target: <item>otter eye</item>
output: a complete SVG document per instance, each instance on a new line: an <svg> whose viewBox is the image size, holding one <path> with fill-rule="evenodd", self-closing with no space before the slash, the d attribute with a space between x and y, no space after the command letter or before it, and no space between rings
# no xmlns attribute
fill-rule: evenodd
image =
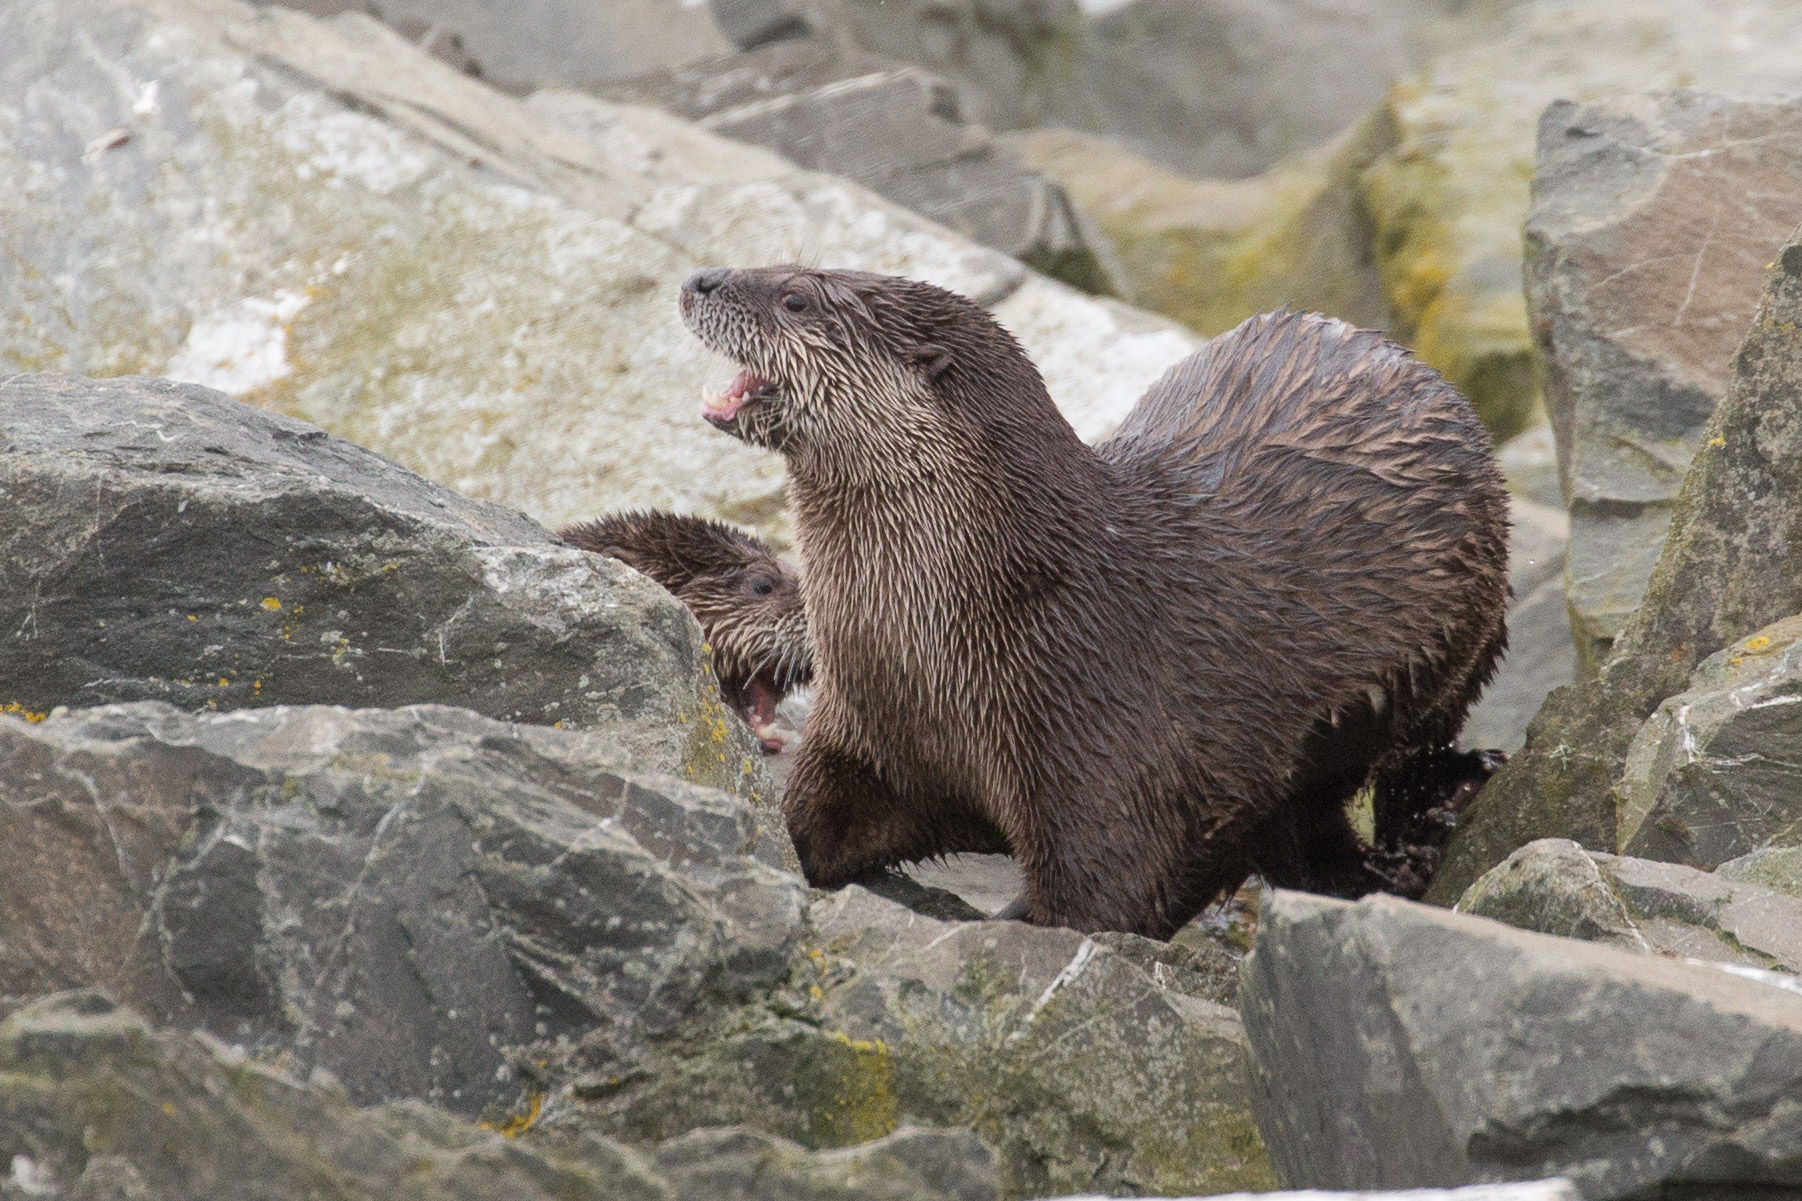
<svg viewBox="0 0 1802 1201"><path fill-rule="evenodd" d="M760 577L753 581L751 588L754 593L761 596L771 594L776 587L770 579Z"/></svg>
<svg viewBox="0 0 1802 1201"><path fill-rule="evenodd" d="M809 302L805 297L795 293L788 293L783 296L782 303L789 311L798 313L806 310L809 306Z"/></svg>

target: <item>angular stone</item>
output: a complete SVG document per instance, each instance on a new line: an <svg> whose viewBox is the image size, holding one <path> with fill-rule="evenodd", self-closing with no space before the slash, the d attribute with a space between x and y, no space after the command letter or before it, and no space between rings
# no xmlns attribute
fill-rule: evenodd
<svg viewBox="0 0 1802 1201"><path fill-rule="evenodd" d="M664 1142L656 1151L656 1168L673 1183L678 1198L765 1198L783 1201L838 1201L842 1198L879 1198L886 1201L991 1201L997 1195L992 1156L972 1131L929 1130L909 1127L856 1147L810 1153L795 1143L741 1127L702 1130Z"/></svg>
<svg viewBox="0 0 1802 1201"><path fill-rule="evenodd" d="M416 1105L359 1110L323 1075L306 1083L203 1034L154 1033L141 1018L96 993L63 993L25 1005L0 1025L0 1162L11 1166L0 1188L7 1199L48 1196L114 1201L174 1201L202 1197L262 1198L320 1196L366 1201L400 1197L422 1201L464 1201L502 1197L526 1201L672 1201L676 1194L625 1147L592 1146L593 1160L547 1154Z"/></svg>
<svg viewBox="0 0 1802 1201"><path fill-rule="evenodd" d="M553 91L523 102L456 71L367 17L352 13L322 23L282 7L255 9L227 0L30 0L0 8L0 92L17 100L0 112L0 226L17 233L0 266L0 365L8 370L179 376L319 424L466 494L521 509L553 528L614 508L651 507L721 516L785 536L780 460L712 430L697 418L698 397L731 374L682 328L674 301L682 279L701 266L801 259L930 279L990 305L1043 365L1052 393L1086 437L1105 435L1157 375L1197 344L1173 323L1090 300L867 192L650 109Z"/></svg>
<svg viewBox="0 0 1802 1201"><path fill-rule="evenodd" d="M1755 851L1722 864L1715 870L1716 874L1725 879L1750 883L1802 900L1802 847L1774 847Z"/></svg>
<svg viewBox="0 0 1802 1201"><path fill-rule="evenodd" d="M1731 359L1751 319L1772 256L1802 217L1802 102L1741 100L1688 92L1551 104L1540 119L1532 199L1525 232L1527 306L1546 377L1546 401L1559 442L1562 483L1574 518L1568 595L1591 672L1637 606L1668 529L1670 509L1712 410L1726 390Z"/></svg>
<svg viewBox="0 0 1802 1201"><path fill-rule="evenodd" d="M1618 843L1626 854L1709 868L1769 846L1802 847L1802 617L1791 617L1767 627L1713 655L1697 668L1686 691L1663 700L1630 745L1618 790Z"/></svg>
<svg viewBox="0 0 1802 1201"><path fill-rule="evenodd" d="M323 431L191 385L139 380L91 381L62 376L12 376L0 386L0 624L13 638L0 669L0 705L39 714L57 706L157 699L195 710L314 702L352 705L455 704L501 719L606 729L638 767L768 796L767 779L751 736L720 704L696 624L676 600L616 562L568 549L523 516L459 496Z"/></svg>
<svg viewBox="0 0 1802 1201"><path fill-rule="evenodd" d="M1480 879L1459 901L1457 911L1492 918L1522 929L1686 957L1795 973L1802 972L1802 901L1759 885L1680 865L1586 851L1568 840L1546 839L1526 845Z"/></svg>
<svg viewBox="0 0 1802 1201"><path fill-rule="evenodd" d="M1284 1191L1214 1195L1205 1201L1579 1201L1580 1194L1565 1180L1550 1180L1522 1183L1477 1185L1451 1189L1414 1189L1346 1192L1311 1190L1299 1192ZM1065 1198L1064 1201L1107 1201L1099 1195ZM1204 1201L1200 1198L1173 1198L1168 1201Z"/></svg>
<svg viewBox="0 0 1802 1201"><path fill-rule="evenodd" d="M520 1078L559 1040L586 1040L587 1053L629 1063L644 1044L714 1011L742 1004L784 980L805 920L801 882L750 857L764 836L754 809L721 793L615 769L616 748L604 737L493 721L467 711L430 706L381 711L299 706L191 716L157 703L86 710L36 723L0 718L0 822L14 858L0 885L0 996L18 997L71 987L100 987L164 1022L201 1027L264 1056L329 1069L359 1101L419 1096L467 1113L510 1104L547 1084Z"/></svg>
<svg viewBox="0 0 1802 1201"><path fill-rule="evenodd" d="M1297 1187L1421 1187L1564 1176L1587 1198L1779 1195L1802 1185L1802 992L1794 978L1735 965L1704 965L1513 929L1498 923L1379 896L1355 904L1279 891L1267 902L1242 986L1242 1008L1259 1066L1259 1121L1284 1184Z"/></svg>
<svg viewBox="0 0 1802 1201"><path fill-rule="evenodd" d="M1515 494L1511 506L1511 535L1509 555L1511 597L1506 614L1508 647L1496 674L1471 708L1458 741L1467 748L1517 751L1524 741L1528 725L1549 692L1572 681L1576 665L1562 580L1569 521L1562 513Z"/></svg>
<svg viewBox="0 0 1802 1201"><path fill-rule="evenodd" d="M1363 196L1386 293L1399 318L1398 334L1474 400L1494 429L1518 428L1534 406L1533 340L1521 289L1522 221L1528 214L1537 122L1549 103L1559 100L1589 101L1656 88L1692 87L1740 96L1786 96L1802 90L1802 59L1791 51L1802 37L1802 11L1763 0L1576 0L1511 5L1488 34L1465 40L1389 90L1385 106L1396 144L1363 175Z"/></svg>
<svg viewBox="0 0 1802 1201"><path fill-rule="evenodd" d="M1274 1185L1248 1111L1246 1050L1235 1012L1207 997L1219 991L1218 968L1187 949L1003 922L943 923L853 886L816 902L811 949L769 1019L659 1064L643 1083L576 1085L588 1122L635 1143L656 1142L695 1125L744 1124L816 1147L862 1143L907 1122L973 1127L995 1151L1001 1195L1016 1199L1084 1186L1139 1193L1207 1192Z"/></svg>
<svg viewBox="0 0 1802 1201"><path fill-rule="evenodd" d="M1728 391L1711 418L1674 506L1673 526L1645 597L1597 679L1554 691L1529 728L1527 745L1492 779L1461 820L1427 899L1449 905L1482 873L1520 846L1541 837L1568 837L1598 851L1620 849L1617 788L1630 744L1661 701L1687 688L1692 670L1706 657L1802 609L1802 418L1794 399L1802 392L1802 238L1799 230L1776 256L1753 326L1734 358Z"/></svg>

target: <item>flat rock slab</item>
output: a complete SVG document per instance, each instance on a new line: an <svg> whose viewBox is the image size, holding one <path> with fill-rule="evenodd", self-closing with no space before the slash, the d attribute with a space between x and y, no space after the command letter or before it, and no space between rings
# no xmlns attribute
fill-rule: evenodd
<svg viewBox="0 0 1802 1201"><path fill-rule="evenodd" d="M384 711L299 706L194 716L154 703L82 711L36 723L0 717L0 835L12 854L0 885L0 998L19 999L68 987L99 987L164 1023L198 1026L265 1056L330 1069L360 1103L415 1096L471 1113L551 1087L526 1080L544 1045L587 1038L591 1053L627 1062L651 1040L715 1010L741 1004L783 980L804 928L804 885L752 857L765 836L754 808L721 792L619 771L603 737L502 723L466 711L428 706Z"/></svg>
<svg viewBox="0 0 1802 1201"><path fill-rule="evenodd" d="M1802 101L1746 100L1686 92L1551 104L1540 119L1532 197L1526 228L1526 293L1573 522L1568 596L1586 659L1594 669L1639 602L1669 526L1670 509L1711 412L1726 390L1731 359L1751 320L1773 255L1802 218Z"/></svg>
<svg viewBox="0 0 1802 1201"><path fill-rule="evenodd" d="M1681 865L1587 851L1569 840L1545 839L1526 845L1475 883L1458 902L1457 911L1492 918L1523 929L1687 957L1787 972L1802 973L1802 901L1745 879L1735 879Z"/></svg>
<svg viewBox="0 0 1802 1201"><path fill-rule="evenodd" d="M1363 1191L1350 1192L1313 1190L1252 1193L1219 1194L1206 1198L1173 1198L1168 1201L1580 1201L1580 1194L1565 1180L1552 1180L1520 1183L1477 1185L1460 1188ZM1106 1201L1099 1195L1065 1198L1065 1201Z"/></svg>
<svg viewBox="0 0 1802 1201"><path fill-rule="evenodd" d="M0 380L0 622L8 647L0 662L0 707L40 715L53 708L155 699L198 710L313 703L353 705L455 704L500 719L606 730L618 742L620 759L715 786L768 793L768 781L750 733L721 705L697 625L679 602L618 562L564 547L519 513L469 500L318 428L254 408L205 388L156 380L93 380L45 374Z"/></svg>
<svg viewBox="0 0 1802 1201"><path fill-rule="evenodd" d="M1687 690L1664 700L1629 746L1618 792L1619 846L1629 854L1709 868L1764 848L1802 846L1802 616L1768 625L1707 659L1696 669Z"/></svg>
<svg viewBox="0 0 1802 1201"><path fill-rule="evenodd" d="M1567 1178L1586 1199L1662 1196L1748 1196L1802 1189L1802 994L1792 978L1735 965L1704 965L1545 935L1386 897L1351 903L1278 891L1267 902L1241 988L1241 1005L1258 1064L1260 1125L1283 1183L1293 1187L1347 1188L1442 1187L1519 1179Z"/></svg>

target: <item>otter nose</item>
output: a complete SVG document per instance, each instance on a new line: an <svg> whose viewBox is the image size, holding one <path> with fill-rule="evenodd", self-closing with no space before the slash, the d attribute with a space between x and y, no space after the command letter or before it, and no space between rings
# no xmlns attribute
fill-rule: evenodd
<svg viewBox="0 0 1802 1201"><path fill-rule="evenodd" d="M730 268L708 268L696 272L687 279L682 287L684 291L706 296L716 290L726 282L732 273Z"/></svg>

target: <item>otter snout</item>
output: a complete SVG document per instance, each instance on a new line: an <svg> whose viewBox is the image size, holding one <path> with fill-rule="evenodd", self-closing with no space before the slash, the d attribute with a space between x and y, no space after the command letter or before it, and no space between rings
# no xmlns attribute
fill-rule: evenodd
<svg viewBox="0 0 1802 1201"><path fill-rule="evenodd" d="M700 270L694 273L686 279L682 287L683 292L704 296L712 293L728 281L732 273L732 268L714 267Z"/></svg>

